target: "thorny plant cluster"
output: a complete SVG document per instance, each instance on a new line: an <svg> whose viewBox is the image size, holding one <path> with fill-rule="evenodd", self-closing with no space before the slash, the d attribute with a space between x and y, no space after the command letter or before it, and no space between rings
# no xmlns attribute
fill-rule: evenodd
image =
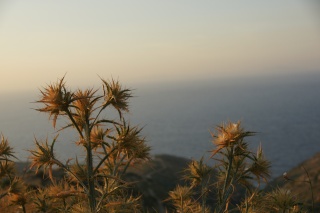
<svg viewBox="0 0 320 213"><path fill-rule="evenodd" d="M255 135L254 132L245 131L241 126L241 122L235 123L229 123L221 125L216 128L216 134L212 133L212 141L216 148L210 151L212 156L207 160L213 160L217 163L212 167L205 164L203 158L199 161L192 161L184 172L188 185L184 186L178 185L174 190L170 191L168 200L173 203L172 212L197 213L208 213L212 212L217 213L237 212L244 213L263 213L276 212L283 213L314 212L314 205L300 202L297 197L284 188L277 188L270 192L264 192L260 186L262 182L266 182L270 176L270 169L271 165L269 161L265 159L261 145L260 145L255 153L250 150L246 141L247 137ZM312 190L311 182L309 180L310 185Z"/></svg>
<svg viewBox="0 0 320 213"><path fill-rule="evenodd" d="M30 150L31 167L36 173L41 172L49 177L52 183L45 187L29 188L15 170L14 153L7 139L2 135L0 146L0 178L1 182L0 201L0 207L7 212L89 212L93 213L102 212L118 213L133 212L145 212L141 203L141 197L134 196L129 189L133 183L123 181L123 176L128 168L143 161L150 159L150 148L146 145L145 138L141 136L141 127L128 125L123 114L129 110L128 100L132 97L132 91L122 87L118 81L106 81L101 78L103 93L99 95L99 90L89 89L72 91L67 88L63 77L55 83L48 85L41 90L41 98L36 102L42 105L37 111L48 113L55 129L58 117L65 117L70 122L57 132L70 128L77 132L78 138L76 145L82 147L85 154L84 163L79 163L78 159L70 159L65 162L60 161L56 156L54 148L58 135L51 141L40 141L35 137L35 148ZM236 212L248 213L273 212L307 212L304 204L300 203L297 198L282 188L278 188L266 194L258 187L270 177L270 162L264 158L262 147L259 146L256 153L249 150L246 138L255 134L242 129L240 122L234 123L230 122L217 127L216 133L212 133L212 141L215 146L209 159L217 163L213 166L209 166L203 158L198 161L192 161L184 171L186 186L177 185L168 195L168 199L163 202L169 203L166 212L193 213L206 213L213 212L217 213ZM58 167L63 170L65 174L63 179L58 181L54 178L53 167ZM107 109L116 109L118 116L117 120L107 118ZM245 196L240 202L235 202L239 193Z"/></svg>
<svg viewBox="0 0 320 213"><path fill-rule="evenodd" d="M131 90L122 88L119 82L113 80L109 82L102 79L103 89L103 95L97 95L98 90L91 89L71 91L65 86L64 77L56 83L47 86L41 90L41 97L38 103L43 105L38 111L48 113L53 122L55 128L57 119L61 116L69 119L69 124L61 129L73 128L78 134L79 138L76 144L82 147L85 154L85 163L81 165L77 159L63 162L56 158L54 146L58 136L56 136L50 144L47 140L42 142L35 139L35 149L31 150L31 168L35 168L36 173L42 169L51 178L52 184L47 188L28 191L21 180L14 175L13 164L9 158L14 156L12 150L9 146L7 140L3 139L1 145L1 176L8 179L8 189L0 196L9 198L10 204L20 206L24 212L31 196L35 212L139 212L139 197L133 197L127 190L130 184L122 180L122 176L128 167L140 161L149 159L149 152L150 148L146 145L144 137L141 136L139 127L128 124L122 114L128 111L128 99L132 97ZM54 166L60 167L65 173L65 179L59 182L54 180L52 172ZM120 117L116 120L107 119L104 114L109 107L115 109ZM96 164L93 159L99 159Z"/></svg>

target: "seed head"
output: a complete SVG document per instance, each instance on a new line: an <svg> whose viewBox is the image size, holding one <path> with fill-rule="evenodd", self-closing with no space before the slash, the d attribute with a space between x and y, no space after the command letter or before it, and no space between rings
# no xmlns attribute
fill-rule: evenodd
<svg viewBox="0 0 320 213"><path fill-rule="evenodd" d="M50 119L52 115L53 117L53 127L55 127L58 116L61 115L65 114L73 101L74 101L74 94L67 90L63 81L64 77L63 78L57 81L56 83L49 85L42 90L40 90L42 96L41 96L40 100L36 101L38 103L43 103L45 106L42 108L37 109L38 111L43 112L49 113L49 117Z"/></svg>

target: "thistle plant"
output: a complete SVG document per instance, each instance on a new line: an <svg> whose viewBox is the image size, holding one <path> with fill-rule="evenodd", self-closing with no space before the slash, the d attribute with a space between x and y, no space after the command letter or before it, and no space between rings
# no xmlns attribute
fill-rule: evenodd
<svg viewBox="0 0 320 213"><path fill-rule="evenodd" d="M213 168L205 164L203 158L201 158L199 162L194 160L189 164L187 168L184 172L185 174L184 179L185 179L190 182L191 186L190 184L191 189L201 188L200 189L200 195L199 199L201 200L201 206L202 212L206 212L209 209L206 204L207 197L209 193L210 189L210 185L212 181L211 179L213 174Z"/></svg>
<svg viewBox="0 0 320 213"><path fill-rule="evenodd" d="M197 203L193 196L194 195L194 191L190 187L177 185L175 189L169 192L169 197L167 200L173 201L172 202L175 212L184 213L203 213L201 212L209 213L211 209L207 208L203 208L198 202Z"/></svg>
<svg viewBox="0 0 320 213"><path fill-rule="evenodd" d="M185 170L186 174L185 178L189 181L190 185L188 189L192 191L196 190L196 187L200 187L200 196L192 201L197 202L201 202L200 208L202 212L206 212L208 208L207 203L208 196L216 196L216 204L214 208L214 212L226 212L239 208L231 202L236 191L241 187L245 189L245 193L247 197L251 198L257 195L259 191L259 186L261 181L266 181L270 176L270 162L265 159L260 145L256 153L249 150L248 145L245 139L249 136L253 136L254 132L244 131L239 122L237 123L228 123L217 127L217 133L211 133L215 147L211 152L212 154L209 160L214 159L217 163L215 166L211 167L205 164L203 158L199 161L192 161L187 169ZM181 208L182 204L175 203L175 206ZM215 192L215 195L209 194L209 192ZM170 199L174 202L171 194L169 199Z"/></svg>
<svg viewBox="0 0 320 213"><path fill-rule="evenodd" d="M138 200L125 192L129 184L120 179L128 167L140 161L149 159L149 152L150 148L146 145L144 137L141 136L141 129L136 126L132 126L125 121L124 113L129 111L128 99L132 97L131 90L123 88L118 81L113 80L107 81L102 79L103 94L99 95L97 90L91 89L72 91L67 88L63 77L55 83L48 85L41 90L41 98L36 102L43 105L37 111L48 113L55 129L58 117L65 117L70 123L63 127L58 131L62 131L68 128L73 128L77 133L79 137L76 145L83 147L85 155L85 164L80 164L78 159L65 161L65 163L56 158L54 147L58 137L57 135L50 144L48 141L42 142L35 139L35 143L36 149L30 150L31 156L31 168L35 168L37 173L41 169L48 172L48 174L53 183L52 191L59 189L61 191L52 196L38 196L38 206L42 207L48 204L50 199L57 199L66 203L66 199L69 199L68 206L62 203L63 209L88 209L89 212L104 212L116 203L126 205L129 203L137 205ZM58 166L66 172L66 178L62 183L58 183L53 179L52 171L54 166ZM115 109L119 116L119 120L108 119L105 114L108 109ZM53 193L47 192L48 195Z"/></svg>
<svg viewBox="0 0 320 213"><path fill-rule="evenodd" d="M0 151L0 180L2 181L1 185L0 194L0 200L5 198L9 206L17 206L21 208L22 212L26 212L26 206L28 198L30 192L28 192L27 188L23 180L17 176L15 168L15 163L11 160L15 159L14 153L12 147L10 147L8 140L1 134Z"/></svg>
<svg viewBox="0 0 320 213"><path fill-rule="evenodd" d="M228 123L217 127L217 134L212 134L213 138L213 142L217 148L212 151L212 158L216 159L219 163L217 166L218 174L216 188L217 186L218 199L217 212L227 212L230 206L232 197L238 186L244 186L247 196L249 196L257 192L258 188L253 185L257 183L259 187L261 180L266 181L270 176L270 162L264 158L262 150L260 145L256 154L248 149L248 144L245 139L249 136L253 136L254 132L245 131L240 125L240 122L236 123ZM218 154L220 158L216 158Z"/></svg>

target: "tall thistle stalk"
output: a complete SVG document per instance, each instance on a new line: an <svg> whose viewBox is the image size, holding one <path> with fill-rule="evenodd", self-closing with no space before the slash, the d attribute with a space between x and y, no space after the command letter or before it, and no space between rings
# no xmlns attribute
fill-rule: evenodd
<svg viewBox="0 0 320 213"><path fill-rule="evenodd" d="M140 159L144 160L149 158L149 152L150 148L145 145L145 140L140 135L141 129L127 125L123 117L123 113L128 111L128 100L131 96L131 90L122 88L118 81L113 80L109 82L102 79L103 89L103 95L97 95L97 90L90 89L73 92L67 89L63 78L56 83L49 85L41 91L41 98L37 102L45 106L36 110L48 113L53 122L53 127L55 128L58 116L66 117L71 123L59 130L60 131L70 127L75 128L79 136L79 140L77 144L84 147L86 155L85 163L85 167L78 164L78 160L74 166L69 166L69 161L63 163L55 157L54 150L55 138L52 144L36 142L37 150L31 150L32 167L36 167L36 172L41 168L48 169L50 178L54 182L52 175L52 166L56 165L62 168L70 176L71 180L76 182L82 189L87 198L88 205L91 213L115 207L107 202L114 202L115 197L110 197L111 193L119 190L123 184L120 178L129 165ZM120 122L110 119L101 118L105 109L113 108L118 112ZM95 156L99 156L100 160L95 166L93 160ZM107 125L110 127L105 130L100 128ZM131 201L138 201L130 198ZM101 181L105 183L101 186Z"/></svg>

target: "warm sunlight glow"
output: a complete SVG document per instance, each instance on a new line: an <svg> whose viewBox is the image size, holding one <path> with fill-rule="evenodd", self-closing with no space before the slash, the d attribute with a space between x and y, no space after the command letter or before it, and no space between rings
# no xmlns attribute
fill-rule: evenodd
<svg viewBox="0 0 320 213"><path fill-rule="evenodd" d="M43 1L21 1L3 1L0 5L0 53L1 91L29 89L68 73L71 85L77 85L83 81L95 83L96 76L91 74L118 77L124 82L180 81L194 79L200 80L222 76L273 74L286 72L290 73L314 71L320 71L320 31L318 18L311 1L271 1L265 2L247 1L243 2L197 1L152 2L144 0L140 1L107 1L81 2L73 0L64 3Z"/></svg>

